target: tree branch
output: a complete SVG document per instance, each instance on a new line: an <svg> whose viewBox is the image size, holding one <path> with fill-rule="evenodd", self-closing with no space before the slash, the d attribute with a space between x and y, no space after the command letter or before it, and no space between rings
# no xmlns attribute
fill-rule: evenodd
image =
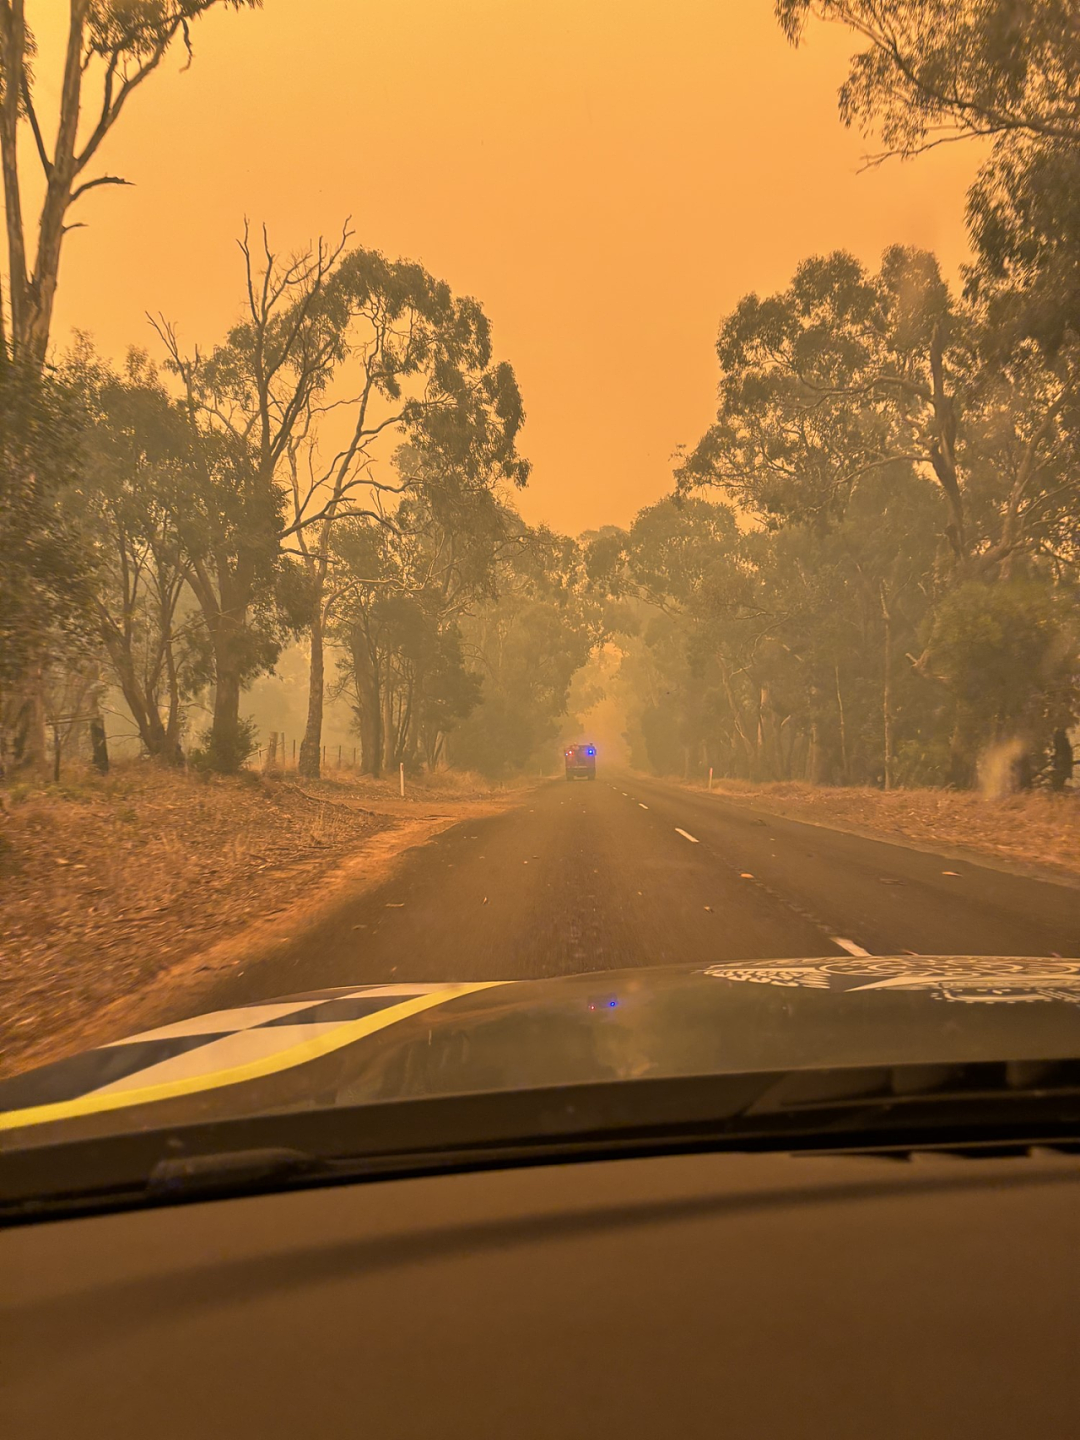
<svg viewBox="0 0 1080 1440"><path fill-rule="evenodd" d="M103 185L131 186L135 183L118 176L104 175L79 185L71 194L69 198L69 205L73 204L77 199L88 191Z"/></svg>

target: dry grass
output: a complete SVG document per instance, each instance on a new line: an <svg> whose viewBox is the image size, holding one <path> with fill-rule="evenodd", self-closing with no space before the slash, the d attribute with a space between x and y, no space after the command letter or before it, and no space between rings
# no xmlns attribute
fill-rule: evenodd
<svg viewBox="0 0 1080 1440"><path fill-rule="evenodd" d="M86 772L58 786L17 786L0 794L0 1076L101 1040L101 1014L143 1015L177 994L224 952L246 952L272 934L303 926L320 905L333 904L338 886L373 882L392 856L455 820L492 813L517 794L465 771L406 779L406 797L400 798L397 776L375 781L344 768L317 782L301 782L294 771L269 775L249 770L237 779L205 778L131 761L104 779Z"/></svg>
<svg viewBox="0 0 1080 1440"><path fill-rule="evenodd" d="M1024 865L1033 865L1065 877L1080 877L1080 795L1031 792L990 800L977 793L922 789L882 792L874 789L818 787L792 781L757 785L727 779L714 783L714 792L728 799L746 802L777 813L871 833L887 839L906 839L919 845L965 849Z"/></svg>
<svg viewBox="0 0 1080 1440"><path fill-rule="evenodd" d="M342 805L306 795L292 784L251 776L205 780L137 762L117 768L109 778L10 792L0 822L0 1016L0 1074L17 1067L18 1057L46 1034L72 1029L96 1007L150 986L176 961L290 904L309 891L343 857L393 821L357 804Z"/></svg>
<svg viewBox="0 0 1080 1440"><path fill-rule="evenodd" d="M443 801L461 801L484 800L512 793L514 788L495 785L477 773L468 771L439 770L415 776L406 776L404 803L410 812ZM367 803L385 810L389 804L398 809L402 799L397 775L374 779L346 769L336 770L327 768L322 780L315 782L300 780L294 771L288 772L282 779L297 785L305 792L332 801L350 804Z"/></svg>

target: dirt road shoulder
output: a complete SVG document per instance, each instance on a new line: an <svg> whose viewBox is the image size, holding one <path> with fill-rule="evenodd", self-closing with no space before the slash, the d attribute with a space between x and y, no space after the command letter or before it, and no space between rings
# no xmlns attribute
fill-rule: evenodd
<svg viewBox="0 0 1080 1440"><path fill-rule="evenodd" d="M384 782L303 784L290 777L207 781L136 765L108 780L29 794L7 809L0 832L0 880L5 894L0 929L0 1075L13 1073L199 1010L199 993L227 971L247 966L327 916L335 906L387 881L405 853L462 820L493 814L516 802L526 790L493 790L476 782L415 785L404 802Z"/></svg>
<svg viewBox="0 0 1080 1440"><path fill-rule="evenodd" d="M1080 796L1031 793L991 801L975 793L934 790L900 790L888 792L859 788L817 787L795 782L752 784L727 780L714 783L711 793L720 800L796 820L954 858L967 859L1028 877L1080 886ZM690 783L686 786L699 793L708 787Z"/></svg>

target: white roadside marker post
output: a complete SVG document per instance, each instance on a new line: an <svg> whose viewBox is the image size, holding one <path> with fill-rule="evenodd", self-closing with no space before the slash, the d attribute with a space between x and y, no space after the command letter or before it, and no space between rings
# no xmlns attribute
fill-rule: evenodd
<svg viewBox="0 0 1080 1440"><path fill-rule="evenodd" d="M713 767L710 767L709 770L708 788L711 792L713 781Z"/></svg>
<svg viewBox="0 0 1080 1440"><path fill-rule="evenodd" d="M405 795L404 766L402 761L399 765L399 781L400 795L403 799Z"/></svg>

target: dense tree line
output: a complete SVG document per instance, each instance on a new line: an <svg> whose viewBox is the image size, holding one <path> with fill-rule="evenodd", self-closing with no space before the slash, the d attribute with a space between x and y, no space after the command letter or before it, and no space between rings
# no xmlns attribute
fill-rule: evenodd
<svg viewBox="0 0 1080 1440"><path fill-rule="evenodd" d="M245 313L217 347L187 355L173 326L159 320L160 366L138 350L117 370L82 339L53 367L3 370L0 382L21 388L5 433L5 585L12 593L3 635L5 754L16 767L33 756L20 705L28 695L51 724L72 708L73 679L82 710L108 685L120 691L146 754L171 764L189 760L226 774L241 768L260 740L243 712L245 688L273 667L285 644L301 642L311 658L307 721L298 759L302 775L319 776L325 696L344 694L355 712L363 769L370 774L444 762L454 727L469 719L452 758L495 775L518 768L555 734L572 674L588 655L587 601L573 542L524 526L511 501L529 471L515 444L524 414L512 368L494 357L483 310L420 268L341 241L284 258L246 233L242 241ZM191 713L209 704L212 717L205 731L191 725ZM32 456L33 484L20 486Z"/></svg>
<svg viewBox="0 0 1080 1440"><path fill-rule="evenodd" d="M243 11L253 0L72 0L55 143L47 146L35 107L35 46L22 6L0 1L0 135L8 262L0 325L0 766L41 769L77 722L95 726L104 689L119 691L148 756L235 772L258 744L243 695L291 644L311 660L300 772L319 775L326 696L348 699L368 773L451 762L498 776L534 763L559 736L574 674L614 636L634 761L657 770L841 783L972 785L987 753L1006 757L1019 783L1068 783L1080 692L1080 54L1071 0L776 0L777 18L794 44L817 22L847 26L858 47L840 97L841 118L874 139L873 164L976 136L990 143L967 200L974 261L953 287L932 254L896 245L873 267L842 251L806 258L780 293L745 296L719 326L716 421L679 459L673 497L643 511L631 526L572 539L523 524L512 499L529 474L517 445L525 412L512 368L495 356L484 310L415 263L390 260L344 233L298 253L278 253L265 231L243 233L237 323L209 350L188 348L181 327L159 316L154 346L110 365L82 337L62 356L49 341L60 259L73 207L123 178L97 171L100 149L136 91L214 2ZM24 223L22 162L36 156L46 193L36 231Z"/></svg>
<svg viewBox="0 0 1080 1440"><path fill-rule="evenodd" d="M971 136L994 138L968 199L974 258L958 295L945 283L934 255L895 246L873 273L845 252L808 258L779 295L748 295L720 325L717 420L678 465L676 499L643 512L628 532L597 536L588 560L596 581L634 600L639 621L622 666L636 759L667 772L703 767L756 779L801 778L842 783L971 785L981 756L1005 754L1019 783L1067 784L1080 691L1080 60L1075 8L1063 0L984 0L961 7L946 0L777 0L778 17L795 43L814 19L846 25L860 44L840 96L842 118L880 139L876 162Z"/></svg>
<svg viewBox="0 0 1080 1440"><path fill-rule="evenodd" d="M0 583L0 768L23 764L39 770L45 765L49 711L58 748L61 714L71 712L70 699L94 708L99 689L92 661L77 674L80 645L94 629L93 549L75 517L82 462L80 439L86 419L79 390L49 364L51 331L62 256L69 231L80 227L88 196L129 181L100 169L103 147L137 93L177 43L191 60L195 22L216 6L233 10L258 7L260 0L71 0L60 71L39 87L37 44L25 3L0 0L0 165L4 194L5 285L0 296ZM56 100L56 125L50 138L38 112L39 89ZM43 191L36 222L29 220L36 185ZM37 173L28 183L27 161Z"/></svg>
<svg viewBox="0 0 1080 1440"><path fill-rule="evenodd" d="M573 667L565 600L556 595L563 558L549 536L529 532L512 509L512 493L529 475L516 443L524 412L512 368L493 356L489 324L480 306L422 269L356 245L348 231L303 253L278 254L265 231L241 237L243 310L221 342L205 351L184 346L181 326L158 318L156 356L133 350L120 368L105 362L83 338L64 356L49 342L61 257L74 206L126 178L97 171L103 143L174 44L192 52L194 23L211 8L254 9L259 0L71 0L67 43L54 89L60 103L55 141L49 144L37 110L36 42L23 5L0 3L0 138L6 218L6 290L0 301L0 768L41 770L72 724L96 720L105 689L119 690L146 754L168 764L189 760L226 773L238 770L258 743L242 696L289 643L302 643L311 658L307 721L298 759L303 775L320 774L324 696L335 687L353 701L366 771L440 761L453 728L482 707L485 686L499 688L502 719L485 742L475 728L470 756L486 770L506 769L492 744L523 753L554 729ZM516 696L521 733L505 727L506 645L489 645L483 626L505 591L537 643L561 646L538 667L554 670L526 707ZM24 221L26 157L39 164L45 199L36 228ZM192 715L208 705L211 723L202 731ZM558 618L542 634L545 607Z"/></svg>
<svg viewBox="0 0 1080 1440"><path fill-rule="evenodd" d="M41 534L43 547L14 546L4 580L19 596L4 633L5 697L35 693L31 662L52 676L87 671L120 690L146 754L173 764L188 758L225 774L240 768L259 741L243 712L243 692L294 641L310 654L308 717L299 757L303 775L320 774L324 696L335 689L353 703L366 772L444 761L449 733L488 699L501 717L462 742L461 760L502 774L553 734L580 651L582 597L566 594L574 544L523 525L510 499L529 471L515 444L524 413L512 369L492 356L488 324L480 308L412 264L395 263L346 243L279 260L264 237L258 257L244 239L246 313L219 346L186 356L173 327L160 322L163 365L134 350L118 371L82 341L57 365L32 377L14 434L4 434L11 476L20 474L16 439L41 415L35 486L0 496L5 509L31 492L41 513L11 514L20 535ZM488 627L494 613L525 636L515 726L506 719L508 640L493 644ZM11 722L6 737L9 760L17 765L28 751L23 730ZM189 714L196 700L211 704L210 726L190 734ZM35 571L47 564L52 585L35 585ZM339 661L326 673L326 647Z"/></svg>

